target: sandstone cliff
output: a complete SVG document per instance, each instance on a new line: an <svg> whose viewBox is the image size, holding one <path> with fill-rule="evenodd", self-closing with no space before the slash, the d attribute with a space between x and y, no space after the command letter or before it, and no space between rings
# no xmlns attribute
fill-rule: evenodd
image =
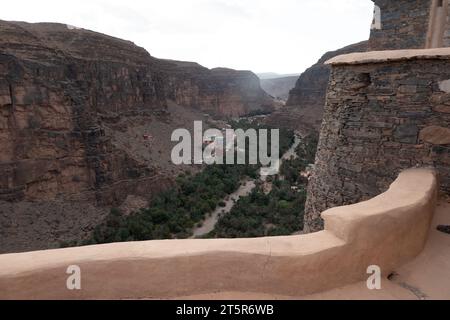
<svg viewBox="0 0 450 320"><path fill-rule="evenodd" d="M195 108L219 118L240 117L258 111L268 112L273 111L274 107L273 99L261 89L259 78L253 73L249 71L240 71L224 68L207 69L195 63L166 60L160 60L158 65L166 76L165 82L165 91L166 97L183 106L188 106Z"/></svg>
<svg viewBox="0 0 450 320"><path fill-rule="evenodd" d="M201 120L203 111L219 117L239 116L260 108L269 111L273 100L260 88L258 78L250 72L221 69L209 70L197 64L157 59L133 43L90 31L52 23L33 24L0 21L0 154L0 215L1 235L0 250L15 249L13 242L21 242L13 236L29 232L28 241L19 250L42 248L58 239L67 225L73 225L73 236L97 223L100 215L94 207L98 205L120 205L130 194L148 199L155 193L170 186L178 168L170 167L170 134L173 129L188 126L194 120ZM48 228L41 226L30 231L32 223L36 226L48 218L45 213L51 209L60 215L59 223ZM93 206L82 210L88 221L80 222L76 213L81 202ZM66 205L69 200L73 205Z"/></svg>
<svg viewBox="0 0 450 320"><path fill-rule="evenodd" d="M273 113L267 120L270 124L277 126L282 126L297 130L302 130L306 132L319 131L322 119L325 102L326 91L330 74L330 67L324 64L324 62L338 55L354 52L367 51L367 40L359 43L351 45L335 51L328 52L314 65L305 71L298 79L294 88L290 91L288 100L285 107Z"/></svg>
<svg viewBox="0 0 450 320"><path fill-rule="evenodd" d="M0 143L2 150L0 158L2 176L0 198L4 200L49 200L61 195L80 195L87 191L95 191L94 197L101 203L112 203L120 199L124 193L132 192L139 187L137 182L152 185L151 181L158 178L157 172L147 165L139 163L127 154L115 149L105 134L102 122L121 116L135 114L155 115L165 111L166 103L161 89L162 83L161 78L148 63L151 58L144 50L124 41L87 31L69 30L65 25L51 24L29 24L0 22L1 42L2 51L0 57L1 106Z"/></svg>

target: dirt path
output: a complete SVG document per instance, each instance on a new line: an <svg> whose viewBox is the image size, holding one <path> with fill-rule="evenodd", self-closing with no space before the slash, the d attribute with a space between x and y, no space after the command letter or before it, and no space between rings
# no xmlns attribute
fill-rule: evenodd
<svg viewBox="0 0 450 320"><path fill-rule="evenodd" d="M210 217L206 218L203 222L203 225L200 227L195 229L192 238L194 238L206 235L214 229L216 224L222 215L229 213L234 206L235 202L239 200L239 198L249 195L255 187L255 182L252 180L245 180L239 189L233 193L229 196L228 200L224 200L225 204L225 207L219 207L212 213Z"/></svg>
<svg viewBox="0 0 450 320"><path fill-rule="evenodd" d="M248 196L252 191L255 188L256 184L254 180L245 180L240 188L229 196L228 200L224 199L225 207L219 207L208 217L204 220L202 226L194 229L192 238L200 237L205 235L213 231L220 217L230 212L236 203L241 197ZM297 147L301 142L301 138L296 134L294 144L290 148L280 159L279 164L281 165L282 161L290 159L292 157L296 157L295 151ZM263 183L267 180L267 175L264 175L262 170L261 173L260 178Z"/></svg>

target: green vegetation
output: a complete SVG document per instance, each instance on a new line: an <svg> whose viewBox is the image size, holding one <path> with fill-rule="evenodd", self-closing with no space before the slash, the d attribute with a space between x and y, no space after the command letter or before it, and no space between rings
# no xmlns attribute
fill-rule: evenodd
<svg viewBox="0 0 450 320"><path fill-rule="evenodd" d="M268 144L267 149L270 157L271 143L271 138L270 129L274 129L269 126L257 123L258 122L251 122L247 120L243 119L238 121L232 121L230 124L234 130L241 129L245 131L249 129L263 130L265 129L269 130L268 133ZM279 131L279 140L280 156L284 154L291 146L295 140L295 136L293 131L282 127ZM248 150L248 145L247 148Z"/></svg>
<svg viewBox="0 0 450 320"><path fill-rule="evenodd" d="M306 197L306 191L307 179L300 174L306 169L308 165L314 162L315 152L317 145L317 137L311 136L306 138L302 144L300 144L296 150L297 158L284 161L280 170L280 175L274 177L271 182L272 186L272 190L268 193L264 192L263 186L260 183L249 196L240 198L239 200L229 213L220 219L215 228L207 237L233 238L238 237L252 237L286 235L292 234L303 229L303 222L304 208Z"/></svg>
<svg viewBox="0 0 450 320"><path fill-rule="evenodd" d="M287 235L291 234L302 229L303 225L302 219L306 194L304 189L298 190L292 190L289 182L277 179L273 183L273 190L268 194L265 193L261 185L258 185L249 196L241 198L227 215L223 216L216 225L215 229L206 238L216 237L225 238L248 237Z"/></svg>
<svg viewBox="0 0 450 320"><path fill-rule="evenodd" d="M250 111L247 115L247 117L264 116L269 115L273 112L272 111L256 110L252 110L254 111Z"/></svg>
<svg viewBox="0 0 450 320"><path fill-rule="evenodd" d="M123 216L117 209L113 209L104 223L96 228L92 238L85 244L104 243L127 241L138 241L156 239L187 238L191 235L191 230L204 219L205 215L216 209L224 197L238 189L240 182L244 176L257 177L257 168L253 166L238 166L214 165L205 167L204 171L194 176L186 175L178 177L175 189L159 194L152 202L150 207L129 216Z"/></svg>
<svg viewBox="0 0 450 320"><path fill-rule="evenodd" d="M192 235L192 228L201 225L206 216L217 208L225 205L223 199L238 189L242 180L246 177L258 179L260 165L212 165L205 167L201 173L193 176L188 172L178 177L174 188L157 196L153 200L149 208L143 209L126 217L118 210L113 208L103 224L96 227L92 237L80 244L86 245L91 244L130 241L137 241L159 239L187 238ZM280 154L286 152L294 140L294 132L287 130L280 130ZM261 129L271 129L263 126L245 121L233 122L233 127L246 130L250 128ZM288 204L282 202L278 204L286 210L290 210ZM292 197L286 195L286 201L290 201Z"/></svg>

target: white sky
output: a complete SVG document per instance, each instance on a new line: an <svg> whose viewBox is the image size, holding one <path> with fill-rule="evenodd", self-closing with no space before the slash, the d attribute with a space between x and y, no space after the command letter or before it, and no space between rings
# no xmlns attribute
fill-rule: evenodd
<svg viewBox="0 0 450 320"><path fill-rule="evenodd" d="M13 0L1 2L0 19L33 22L61 22L107 34L132 41L145 48L155 57L199 62L206 67L225 67L262 72L293 73L300 72L317 61L322 54L368 38L373 8L373 3L369 0L127 0L80 0L76 1L50 0Z"/></svg>

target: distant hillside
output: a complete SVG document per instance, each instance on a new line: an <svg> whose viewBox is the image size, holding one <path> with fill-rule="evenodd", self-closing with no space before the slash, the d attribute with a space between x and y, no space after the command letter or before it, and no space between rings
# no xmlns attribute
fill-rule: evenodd
<svg viewBox="0 0 450 320"><path fill-rule="evenodd" d="M289 98L289 93L295 86L298 76L291 76L289 77L278 78L268 79L261 79L261 86L265 92L276 98L281 99L285 101Z"/></svg>
<svg viewBox="0 0 450 320"><path fill-rule="evenodd" d="M270 72L266 73L258 73L257 75L261 80L274 79L290 77L294 76L298 78L299 75L300 77L300 73L285 74L281 74Z"/></svg>

